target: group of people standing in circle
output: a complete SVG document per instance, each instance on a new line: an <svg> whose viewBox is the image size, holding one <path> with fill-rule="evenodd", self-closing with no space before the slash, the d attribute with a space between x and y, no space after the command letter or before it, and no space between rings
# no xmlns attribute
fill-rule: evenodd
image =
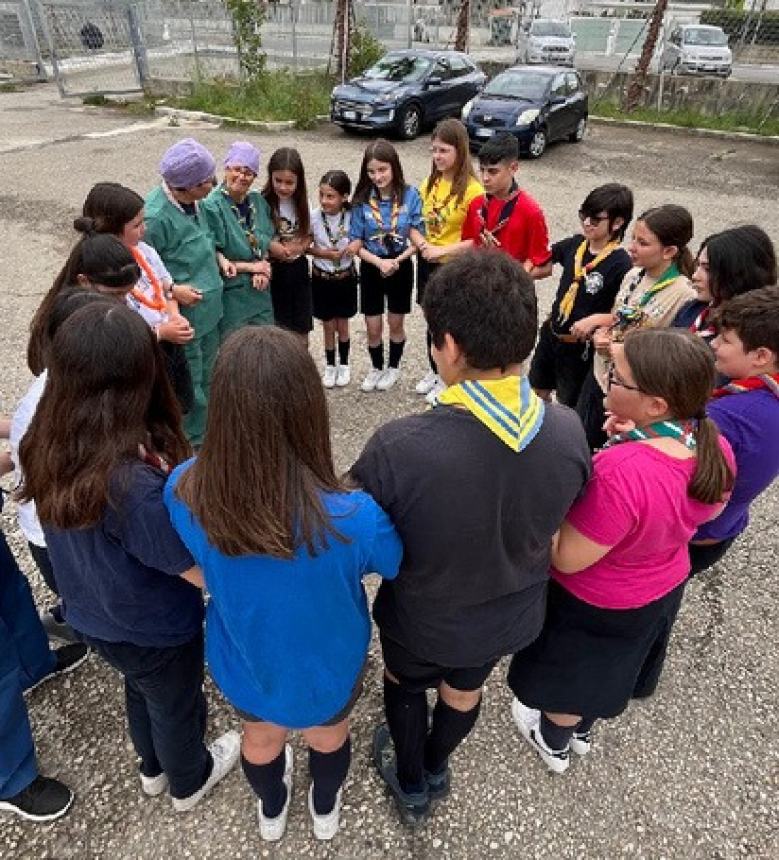
<svg viewBox="0 0 779 860"><path fill-rule="evenodd" d="M239 141L226 153L224 182L214 188L214 158L191 138L170 147L161 164L162 182L145 200L121 185L100 182L89 194L76 227L85 233L33 319L27 359L36 379L14 418L12 437L17 503L31 549L58 601L46 618L49 635L95 651L124 679L128 722L145 796L170 795L175 811L190 811L239 762L257 799L260 838L281 840L294 794L295 764L288 734L300 729L308 746L307 805L317 840L335 837L351 755L349 716L362 691L372 628L363 577L382 577L373 609L383 656L384 719L372 735L372 760L404 823L417 827L451 791L453 754L478 721L484 684L502 657L510 657L511 716L520 736L555 774L592 749L598 720L613 718L656 689L688 578L720 560L748 522L749 506L779 473L779 294L774 247L765 232L751 224L709 235L692 260L692 215L675 203L647 209L633 222L633 192L616 182L594 188L578 209L581 230L550 246L542 207L517 184L518 147L511 135L497 135L479 151L482 185L474 175L463 125L447 119L433 132L431 173L418 190L406 183L395 147L382 139L367 145L354 195L345 172L329 170L319 184L319 208L309 212L302 160L293 148L275 150L262 194L250 189L259 172L259 152ZM345 477L335 474L325 387L350 384L349 319L362 307L371 363L362 390L388 390L397 382L413 288L415 255L418 294L426 322L430 373L417 390L432 394L433 408L389 422L374 433ZM17 670L2 690L14 701L13 755L0 758L0 807L43 821L66 812L73 794L38 773L20 690L28 684ZM203 662L243 726L207 744ZM539 326L534 282L558 264L562 273L550 316ZM307 348L313 316L323 321L326 373L321 377ZM41 627L17 569L19 605L13 624ZM50 657L41 678L67 669ZM386 367L383 334L385 310L390 337Z"/></svg>

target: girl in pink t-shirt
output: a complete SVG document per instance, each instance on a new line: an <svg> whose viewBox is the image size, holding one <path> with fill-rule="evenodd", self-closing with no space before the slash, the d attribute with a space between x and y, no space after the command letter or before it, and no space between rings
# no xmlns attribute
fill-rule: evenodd
<svg viewBox="0 0 779 860"><path fill-rule="evenodd" d="M590 750L590 731L595 719L619 716L632 698L650 696L657 684L690 567L687 543L700 525L718 514L734 479L734 459L728 445L704 410L716 377L711 349L699 338L682 329L642 329L628 334L623 345L613 345L607 399L609 443L594 459L593 475L582 496L573 506L553 542L551 579L544 631L533 644L513 657L508 679L515 696L511 711L520 732L552 771L562 773L568 768L570 748L582 756Z"/></svg>

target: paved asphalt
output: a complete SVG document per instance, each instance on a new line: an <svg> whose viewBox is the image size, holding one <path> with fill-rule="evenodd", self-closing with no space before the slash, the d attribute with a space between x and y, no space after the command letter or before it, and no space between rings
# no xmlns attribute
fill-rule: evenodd
<svg viewBox="0 0 779 860"><path fill-rule="evenodd" d="M341 833L329 847L314 843L305 809L306 776L299 766L287 837L275 848L262 845L257 831L253 798L240 772L232 773L202 805L187 815L175 815L165 798L143 798L125 728L120 680L94 656L73 675L35 690L28 702L42 770L66 780L78 794L69 816L50 826L36 826L4 815L0 820L0 858L204 858L299 857L422 860L429 858L773 858L779 856L779 760L776 743L779 591L775 586L779 497L775 487L756 505L751 526L720 567L690 586L677 627L665 676L655 698L598 727L593 753L560 777L550 776L518 738L511 721L502 665L489 680L480 724L454 758L454 792L420 833L412 835L402 828L368 761L369 736L381 713L379 658L374 643L365 693L354 714L354 762L345 793ZM153 184L160 155L173 140L193 133L219 157L238 133L206 126L171 128L160 122L131 127L134 117L59 101L51 85L23 93L0 94L0 318L0 413L7 415L30 381L23 357L29 318L75 239L70 224L91 184L99 180L119 180L145 193ZM696 241L724 226L755 220L779 240L779 150L769 145L596 125L581 145L556 145L538 162L522 162L520 182L543 203L554 238L575 230L577 204L594 185L611 179L634 187L638 211L661 202L685 203L696 216ZM355 386L329 394L338 466L348 467L375 426L422 407L412 388L424 369L423 328L418 310L410 320L407 356L400 386L387 394L361 395ZM275 146L293 143L301 149L313 188L324 170L338 166L356 174L364 141L325 127L315 132L251 136L262 149L264 162ZM2 523L42 605L48 599L23 545L10 508ZM420 182L429 164L426 139L400 146L408 180ZM230 710L210 686L211 732L216 734L237 723ZM367 369L364 324L356 320L353 338L357 381ZM551 279L538 287L542 306L547 310L555 287ZM319 330L312 337L313 354L322 361ZM298 762L306 761L297 742Z"/></svg>

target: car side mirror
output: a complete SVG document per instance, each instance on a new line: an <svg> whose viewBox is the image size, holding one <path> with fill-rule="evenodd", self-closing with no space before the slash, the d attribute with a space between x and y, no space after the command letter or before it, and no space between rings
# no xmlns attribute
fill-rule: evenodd
<svg viewBox="0 0 779 860"><path fill-rule="evenodd" d="M427 86L429 87L440 86L442 83L442 78L439 76L431 76L427 81Z"/></svg>

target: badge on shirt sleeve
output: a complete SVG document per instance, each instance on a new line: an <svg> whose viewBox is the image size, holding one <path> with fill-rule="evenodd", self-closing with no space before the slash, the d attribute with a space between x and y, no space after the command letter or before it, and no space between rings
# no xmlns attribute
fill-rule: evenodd
<svg viewBox="0 0 779 860"><path fill-rule="evenodd" d="M604 279L601 273L596 271L594 271L587 274L585 278L585 289L587 294L594 295L598 293L604 286Z"/></svg>

